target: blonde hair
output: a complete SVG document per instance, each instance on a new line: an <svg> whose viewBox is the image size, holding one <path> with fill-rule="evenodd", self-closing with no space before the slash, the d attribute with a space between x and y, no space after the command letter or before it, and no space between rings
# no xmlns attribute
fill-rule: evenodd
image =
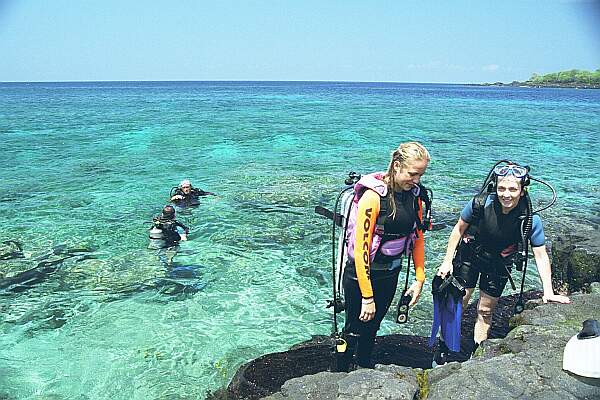
<svg viewBox="0 0 600 400"><path fill-rule="evenodd" d="M387 200L391 211L390 216L394 219L396 212L396 205L394 199L394 192L396 188L396 184L394 178L396 170L394 166L397 160L400 164L400 169L407 167L411 162L424 160L429 161L431 158L427 149L422 144L412 141L414 142L409 142L401 143L398 148L391 153L391 158L384 180L386 182L388 189Z"/></svg>

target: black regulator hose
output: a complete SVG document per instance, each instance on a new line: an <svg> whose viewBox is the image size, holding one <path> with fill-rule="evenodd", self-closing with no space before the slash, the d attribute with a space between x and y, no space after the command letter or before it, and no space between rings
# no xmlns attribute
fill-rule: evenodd
<svg viewBox="0 0 600 400"><path fill-rule="evenodd" d="M433 192L431 189L419 184L420 190L425 191L426 195L424 197L420 197L425 204L425 208L422 217L421 226L418 227L423 231L430 230L432 229L432 214Z"/></svg>
<svg viewBox="0 0 600 400"><path fill-rule="evenodd" d="M517 270L522 270L522 276L519 296L514 309L515 314L519 314L524 310L523 295L523 291L526 272L527 271L528 259L529 238L532 230L533 220L533 214L531 198L526 191L525 197L527 204L527 212L525 217L521 224L521 230L522 238L519 251L519 255L520 259L517 265Z"/></svg>
<svg viewBox="0 0 600 400"><path fill-rule="evenodd" d="M342 280L343 276L342 266L344 259L343 255L340 258L340 263L338 267L339 271L338 282L338 287L337 289L338 295L341 291ZM340 234L345 235L347 234L351 210L352 212L352 204L350 204L346 213L345 218L343 232ZM344 240L348 239L345 236ZM343 252L344 248L342 248Z"/></svg>
<svg viewBox="0 0 600 400"><path fill-rule="evenodd" d="M541 208L534 211L533 212L534 214L545 210L551 207L555 203L557 199L557 195L555 189L549 184L539 179L529 176L530 179L544 185L550 189L552 193L552 198L550 202L545 206Z"/></svg>

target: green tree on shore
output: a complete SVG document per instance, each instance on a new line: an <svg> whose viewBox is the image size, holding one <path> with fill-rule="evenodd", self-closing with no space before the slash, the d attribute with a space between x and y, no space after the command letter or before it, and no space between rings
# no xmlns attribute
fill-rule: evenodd
<svg viewBox="0 0 600 400"><path fill-rule="evenodd" d="M582 70L573 69L568 71L564 71L541 75L534 73L527 82L531 84L548 85L546 84L567 85L579 84L586 85L600 85L600 68L593 72Z"/></svg>

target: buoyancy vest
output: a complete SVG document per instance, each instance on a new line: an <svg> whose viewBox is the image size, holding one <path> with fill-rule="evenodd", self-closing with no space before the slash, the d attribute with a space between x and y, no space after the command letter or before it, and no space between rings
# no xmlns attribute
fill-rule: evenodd
<svg viewBox="0 0 600 400"><path fill-rule="evenodd" d="M469 249L464 249L463 257L470 258L476 257L480 263L490 266L494 265L498 266L509 265L513 263L513 255L517 250L518 244L522 239L522 221L527 212L527 204L522 198L516 207L507 214L503 214L501 206L495 196L490 203L486 205L489 194L476 196L473 200L473 218L468 229L465 242Z"/></svg>
<svg viewBox="0 0 600 400"><path fill-rule="evenodd" d="M154 219L154 226L161 230L163 234L163 239L166 241L167 245L172 245L172 244L180 241L181 237L177 230L177 222L172 219L166 219L158 217Z"/></svg>
<svg viewBox="0 0 600 400"><path fill-rule="evenodd" d="M410 255L415 241L417 237L418 219L418 214L421 200L419 199L420 189L419 185L409 191L413 199L415 220L411 229L407 232L390 232L385 229L387 220L389 215L387 200L388 190L387 184L383 181L384 173L376 172L362 177L354 186L354 194L346 234L347 242L347 252L350 259L354 260L354 249L356 237L356 227L358 212L358 202L367 189L371 189L380 196L380 211L377 217L376 224L370 248L370 259L371 263L378 258L382 258L384 262L389 262L400 258L404 255Z"/></svg>

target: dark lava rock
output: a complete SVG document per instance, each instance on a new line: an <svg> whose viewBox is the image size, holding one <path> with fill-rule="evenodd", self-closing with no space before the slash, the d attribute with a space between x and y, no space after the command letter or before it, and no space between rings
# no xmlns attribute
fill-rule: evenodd
<svg viewBox="0 0 600 400"><path fill-rule="evenodd" d="M512 319L512 324L516 327L503 339L485 341L474 359L461 364L454 363L431 370L428 375L428 399L471 399L475 398L500 399L600 399L600 387L577 380L562 369L562 360L564 348L568 340L580 330L583 321L590 318L600 319L600 294L580 295L571 296L572 304L540 304Z"/></svg>
<svg viewBox="0 0 600 400"><path fill-rule="evenodd" d="M293 379L285 383L280 392L265 398L269 400L296 400L317 399L321 400L364 399L390 400L395 399L412 400L419 390L418 377L416 371L409 368L392 365L378 365L374 370L360 369L347 373L341 373L321 372L314 375Z"/></svg>
<svg viewBox="0 0 600 400"><path fill-rule="evenodd" d="M567 234L561 235L554 239L552 243L553 273L553 285L558 288L562 288L571 293L583 290L588 291L590 283L600 281L600 230L592 230L584 235Z"/></svg>
<svg viewBox="0 0 600 400"><path fill-rule="evenodd" d="M241 366L227 388L208 397L214 399L258 399L280 391L285 382L291 379L330 371L333 362L332 342L329 337L319 336L293 347L288 351L264 355ZM402 335L388 335L377 337L373 353L373 361L377 364L423 369L431 368L432 350L428 345L428 337ZM490 338L501 338L506 336L510 329L509 324L518 295L501 297L495 312ZM463 339L461 345L462 352L457 355L457 360L465 360L469 358L473 348L472 336L476 317L476 302L473 302L465 311L463 318ZM524 292L524 300L541 298L541 292ZM312 396L303 398L321 398Z"/></svg>

